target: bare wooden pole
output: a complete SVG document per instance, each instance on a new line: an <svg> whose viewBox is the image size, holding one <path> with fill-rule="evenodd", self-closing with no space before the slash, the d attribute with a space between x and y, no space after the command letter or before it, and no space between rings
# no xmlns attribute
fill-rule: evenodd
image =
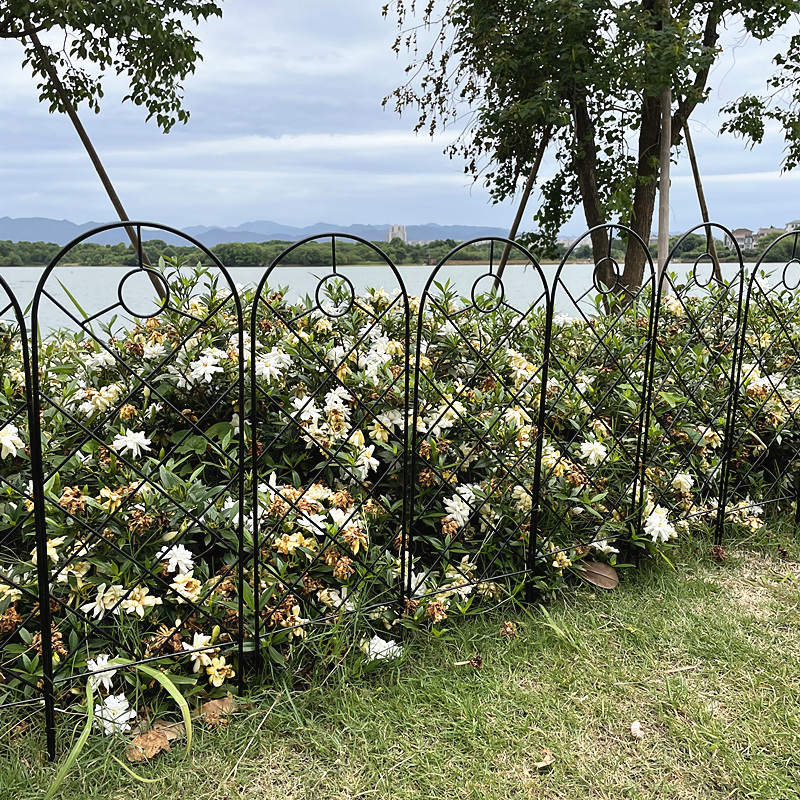
<svg viewBox="0 0 800 800"><path fill-rule="evenodd" d="M115 210L122 222L130 220L92 143L48 55L33 28L26 26L25 34L31 41L42 61L44 67L58 94L60 100L90 158ZM140 241L133 226L124 226L134 250L140 251ZM164 300L166 296L162 284L154 275L149 274L150 279L160 299ZM151 266L144 252L141 251L142 260L147 266Z"/></svg>
<svg viewBox="0 0 800 800"><path fill-rule="evenodd" d="M536 155L535 160L527 179L520 201L515 218L511 227L508 238L514 241L523 217L525 209L537 177L543 158L551 137L552 127L548 125L543 132ZM497 278L501 279L510 254L511 244L507 243L503 251L497 272Z"/></svg>
<svg viewBox="0 0 800 800"><path fill-rule="evenodd" d="M672 133L671 86L668 84L663 87L661 97L661 128L660 147L659 196L658 247L658 273L660 278L665 268L669 249L669 199L670 177L670 160ZM670 9L669 0L663 0L664 20L669 19Z"/></svg>
<svg viewBox="0 0 800 800"><path fill-rule="evenodd" d="M684 124L683 128L695 184L696 191L703 221L707 226L710 222L710 219L700 175L695 151L690 133L688 119ZM721 269L716 249L716 245L710 228L707 228L708 246L708 251L712 258L713 264L713 271L715 278L721 281L722 277Z"/></svg>

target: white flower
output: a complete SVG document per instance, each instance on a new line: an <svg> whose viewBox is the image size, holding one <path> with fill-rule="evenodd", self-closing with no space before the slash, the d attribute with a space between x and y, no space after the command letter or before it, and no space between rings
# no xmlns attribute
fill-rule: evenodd
<svg viewBox="0 0 800 800"><path fill-rule="evenodd" d="M255 371L256 377L261 378L269 382L273 380L280 380L283 375L283 371L291 365L292 361L290 356L277 347L273 347L270 352L255 362Z"/></svg>
<svg viewBox="0 0 800 800"><path fill-rule="evenodd" d="M218 365L218 359L210 355L202 355L200 359L194 361L189 364L190 369L189 378L194 381L202 380L209 383L211 382L215 374L223 372L223 368Z"/></svg>
<svg viewBox="0 0 800 800"><path fill-rule="evenodd" d="M163 345L159 343L148 343L143 346L143 358L146 360L154 360L166 354L166 351Z"/></svg>
<svg viewBox="0 0 800 800"><path fill-rule="evenodd" d="M679 473L672 479L672 487L683 494L689 493L694 484L693 477L686 473Z"/></svg>
<svg viewBox="0 0 800 800"><path fill-rule="evenodd" d="M112 445L113 449L122 454L129 451L133 458L139 458L143 452L150 450L151 440L146 437L143 431L133 431L127 427L125 434L117 434Z"/></svg>
<svg viewBox="0 0 800 800"><path fill-rule="evenodd" d="M466 525L472 512L471 508L458 493L451 498L444 501L445 508L448 514L460 527Z"/></svg>
<svg viewBox="0 0 800 800"><path fill-rule="evenodd" d="M645 533L651 537L654 543L665 542L677 537L677 533L674 526L668 521L668 511L659 505L656 505L649 515L645 523L644 528Z"/></svg>
<svg viewBox="0 0 800 800"><path fill-rule="evenodd" d="M24 449L24 444L20 437L18 428L14 425L9 423L0 432L0 458L4 459L8 456L16 457L18 451Z"/></svg>
<svg viewBox="0 0 800 800"><path fill-rule="evenodd" d="M110 353L104 350L100 350L99 352L87 354L84 358L84 362L87 368L94 370L98 370L107 367L113 366L116 362L114 356Z"/></svg>
<svg viewBox="0 0 800 800"><path fill-rule="evenodd" d="M120 585L113 585L107 588L107 584L103 583L97 587L97 594L95 600L81 606L81 610L89 613L90 611L95 618L102 619L106 612L113 609L113 614L119 614L120 610L119 602L124 594L124 588Z"/></svg>
<svg viewBox="0 0 800 800"><path fill-rule="evenodd" d="M128 614L135 613L142 619L147 609L157 605L162 604L162 598L149 595L149 588L137 585L121 603L121 608Z"/></svg>
<svg viewBox="0 0 800 800"><path fill-rule="evenodd" d="M365 653L369 661L380 659L392 659L402 656L402 650L401 646L394 642L385 640L375 634L370 640L366 640L361 644L361 648Z"/></svg>
<svg viewBox="0 0 800 800"><path fill-rule="evenodd" d="M101 673L99 674L89 674L88 681L92 692L97 691L98 687L103 687L107 693L112 690L112 680L117 671L116 669L108 669L109 656L104 654L99 654L95 660L89 660L87 663L87 670L91 673Z"/></svg>
<svg viewBox="0 0 800 800"><path fill-rule="evenodd" d="M131 726L127 723L137 717L136 709L130 709L129 702L123 693L116 695L109 695L104 698L103 706L96 712L96 721L104 730L105 735L131 731Z"/></svg>
<svg viewBox="0 0 800 800"><path fill-rule="evenodd" d="M590 543L591 546L606 555L619 553L620 551L609 544L607 539L603 539L601 540L596 540Z"/></svg>
<svg viewBox="0 0 800 800"><path fill-rule="evenodd" d="M181 573L176 576L170 586L179 596L177 600L179 604L187 600L196 604L201 592L201 582L193 576L193 570L187 573Z"/></svg>
<svg viewBox="0 0 800 800"><path fill-rule="evenodd" d="M379 461L373 457L375 446L371 445L362 449L355 463L355 468L360 474L361 480L365 479L370 470L377 471L379 465Z"/></svg>
<svg viewBox="0 0 800 800"><path fill-rule="evenodd" d="M187 651L191 651L191 658L193 662L193 672L198 673L200 669L211 665L211 656L208 654L214 652L214 648L205 646L210 643L211 636L195 632L191 646L186 642L182 642L183 649Z"/></svg>
<svg viewBox="0 0 800 800"><path fill-rule="evenodd" d="M157 554L156 558L161 561L168 561L168 571L183 574L191 572L194 566L193 555L189 550L182 545L175 545L170 548L165 547Z"/></svg>
<svg viewBox="0 0 800 800"><path fill-rule="evenodd" d="M580 452L581 458L585 460L589 466L596 466L602 462L606 457L608 452L606 447L598 441L590 441L588 442L583 442L580 447Z"/></svg>

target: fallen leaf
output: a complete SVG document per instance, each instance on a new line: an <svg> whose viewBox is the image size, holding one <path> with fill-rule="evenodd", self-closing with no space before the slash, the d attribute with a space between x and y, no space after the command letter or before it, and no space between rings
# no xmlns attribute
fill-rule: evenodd
<svg viewBox="0 0 800 800"><path fill-rule="evenodd" d="M534 766L540 770L545 769L549 767L555 762L555 758L549 748L542 746L541 749L542 753L542 757L541 761L535 763Z"/></svg>
<svg viewBox="0 0 800 800"><path fill-rule="evenodd" d="M237 705L232 695L228 692L227 696L205 702L201 705L198 717L209 723L214 724L222 722L224 717L236 710Z"/></svg>
<svg viewBox="0 0 800 800"><path fill-rule="evenodd" d="M631 725L631 734L634 739L640 740L644 738L644 732L641 725L639 721L634 721Z"/></svg>
<svg viewBox="0 0 800 800"><path fill-rule="evenodd" d="M609 565L604 563L584 559L580 564L581 569L577 569L578 576L592 585L609 590L616 588L619 583L619 578L615 569Z"/></svg>
<svg viewBox="0 0 800 800"><path fill-rule="evenodd" d="M162 732L170 742L176 739L182 738L186 735L183 722L173 721L157 720L151 724L145 721L135 726L131 732L132 737L136 737L150 730L156 730Z"/></svg>
<svg viewBox="0 0 800 800"><path fill-rule="evenodd" d="M169 741L166 734L162 731L152 729L141 734L133 739L128 746L126 750L126 757L129 762L139 762L151 759L163 751L170 751Z"/></svg>

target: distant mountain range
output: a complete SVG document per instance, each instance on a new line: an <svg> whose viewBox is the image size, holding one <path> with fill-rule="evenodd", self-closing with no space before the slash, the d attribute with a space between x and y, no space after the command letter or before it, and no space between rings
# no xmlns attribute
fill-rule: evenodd
<svg viewBox="0 0 800 800"><path fill-rule="evenodd" d="M390 225L370 225L356 224L345 227L329 223L319 223L301 228L264 220L258 220L231 227L192 226L181 229L208 247L227 242L260 242L274 240L292 242L311 236L333 232L355 235L371 241L383 241ZM0 240L13 241L43 241L62 245L102 224L94 222L78 224L69 221L35 217L31 218L0 217ZM506 236L509 232L503 228L475 226L443 225L429 223L421 225L406 225L408 241L426 241L450 239L460 241L489 236ZM92 236L91 241L106 244L115 244L127 240L124 231L117 229ZM186 243L183 239L167 233L151 230L143 230L144 239L158 238L174 244Z"/></svg>

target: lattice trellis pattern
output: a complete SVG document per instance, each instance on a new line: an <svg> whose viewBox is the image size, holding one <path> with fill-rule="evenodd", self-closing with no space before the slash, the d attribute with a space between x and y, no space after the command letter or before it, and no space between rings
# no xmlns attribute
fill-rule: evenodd
<svg viewBox="0 0 800 800"><path fill-rule="evenodd" d="M0 373L3 385L0 389L0 455L4 468L0 481L0 503L3 507L3 524L0 530L0 708L39 700L41 693L36 674L38 654L28 656L33 640L25 631L36 618L39 600L36 578L36 546L29 444L28 403L30 399L30 370L26 327L21 308L5 280L0 276Z"/></svg>
<svg viewBox="0 0 800 800"><path fill-rule="evenodd" d="M717 510L726 493L728 440L735 400L738 345L741 323L744 270L740 253L738 264L726 264L724 273L716 255L714 240L724 235L735 242L733 235L726 229L710 224L694 229L705 237L705 252L687 264L679 261L684 243L693 232L689 232L675 244L660 282L657 306L657 338L651 395L651 418L646 476L650 512L661 508L669 521L664 529L666 536L698 523L719 528Z"/></svg>
<svg viewBox="0 0 800 800"><path fill-rule="evenodd" d="M725 522L751 528L760 527L760 511L784 512L797 503L800 490L800 437L797 432L800 413L800 317L787 301L800 285L800 231L781 236L769 246L749 276L740 346L741 352L736 414L730 444L731 475ZM764 275L762 266L774 255L789 250L783 269L774 274ZM795 507L795 520L800 519L800 502Z"/></svg>
<svg viewBox="0 0 800 800"><path fill-rule="evenodd" d="M37 332L42 316L52 319L55 311L70 317L77 332L58 349L33 335L34 417L42 432L33 434L33 458L42 467L34 500L41 530L46 531L46 546L39 550L39 580L47 583L50 612L42 614L44 658L48 648L59 657L52 678L56 687L97 666L87 656L97 652L142 661L170 654L192 654L198 636L218 625L217 647L241 647L244 640L241 585L243 448L237 425L243 394L243 322L239 299L229 273L206 251L215 268L207 271L203 296L184 296L178 266L163 275L150 267L140 224L134 224L137 242L136 265L121 269L115 299L91 305L92 297L69 307L68 273L60 267L71 249L66 247L42 275L32 303L32 331ZM149 309L130 308L125 296L133 280L149 280L160 296ZM70 635L61 636L62 622L69 618Z"/></svg>
<svg viewBox="0 0 800 800"><path fill-rule="evenodd" d="M442 283L442 272L471 241L454 250L432 273L420 301L414 373L414 428L411 458L412 536L407 587L412 601L429 595L438 598L442 614L449 603L467 602L474 587L487 595L498 591L493 581L525 573L529 565L528 550L534 546L529 532L536 529L538 464L541 452L542 397L547 378L545 357L549 300L544 273L529 252L504 240L490 240L489 264L484 275ZM502 278L498 278L498 265L509 257L516 263L506 266ZM512 280L525 283L525 292L509 291ZM466 447L455 445L450 438L469 443Z"/></svg>
<svg viewBox="0 0 800 800"><path fill-rule="evenodd" d="M609 248L606 255L591 266L560 264L553 283L553 307L559 310L552 323L542 465L542 513L540 525L544 563L557 570L569 565L569 551L595 549L603 553L617 552L613 542L620 537L638 537L641 532L640 503L634 499L640 495L647 417L647 396L653 339L654 270L645 244L629 229L607 226ZM615 254L615 235L617 249L628 236L644 251L645 268L641 287L631 291L622 284L622 269ZM591 288L575 290L576 272L591 269ZM584 287L588 280L577 283Z"/></svg>
<svg viewBox="0 0 800 800"><path fill-rule="evenodd" d="M258 578L256 635L272 645L305 634L306 623L331 619L344 611L369 611L390 605L399 608L404 563L400 557L406 511L401 492L406 480L409 320L408 297L399 272L376 247L358 238L332 236L306 240L288 249L270 267L257 290L253 307L251 353L251 414L253 433L253 528L256 532L253 571ZM294 302L270 281L277 267L303 262L305 247L318 252L327 245L328 265L320 269L312 293ZM386 268L379 286L357 288L351 278L355 270L339 264L337 243L343 239L358 242Z"/></svg>

